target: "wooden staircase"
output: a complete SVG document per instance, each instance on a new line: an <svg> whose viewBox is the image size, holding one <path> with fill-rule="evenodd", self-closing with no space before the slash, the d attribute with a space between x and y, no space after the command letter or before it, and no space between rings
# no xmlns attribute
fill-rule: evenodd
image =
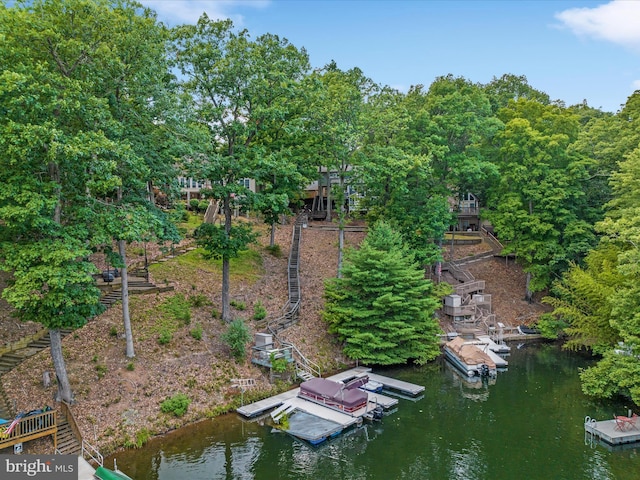
<svg viewBox="0 0 640 480"><path fill-rule="evenodd" d="M62 454L66 454L81 455L82 451L82 447L80 441L75 435L66 415L60 414L58 417L57 428L58 428L56 436L57 438L57 450Z"/></svg>
<svg viewBox="0 0 640 480"><path fill-rule="evenodd" d="M8 352L3 353L0 357L0 374L11 370L27 358L28 358L38 353L44 349L50 347L50 336L48 331L40 337L28 343L24 346ZM60 329L62 339L63 338L74 330L71 329Z"/></svg>
<svg viewBox="0 0 640 480"><path fill-rule="evenodd" d="M3 387L1 376L0 377L0 418L7 420L13 419L15 416L15 412L9 400Z"/></svg>

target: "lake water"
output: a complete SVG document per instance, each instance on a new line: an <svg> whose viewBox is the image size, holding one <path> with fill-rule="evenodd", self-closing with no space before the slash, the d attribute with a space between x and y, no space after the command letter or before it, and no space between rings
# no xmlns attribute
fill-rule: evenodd
<svg viewBox="0 0 640 480"><path fill-rule="evenodd" d="M584 418L588 415L599 420L612 418L613 413L625 413L628 407L623 403L594 401L581 393L578 375L579 368L589 365L589 359L562 350L554 344L529 344L519 349L512 343L508 372L500 372L494 384L466 385L444 359L423 367L378 370L378 373L426 386L425 395L417 400L401 399L397 409L379 422L351 430L319 447L312 447L281 433L273 433L270 427L230 414L176 431L150 441L141 449L122 452L115 455L118 467L136 480L265 479L385 479L457 479L591 480L595 479L640 480L640 447L617 450L589 442L584 433ZM111 456L104 464L110 468L114 463Z"/></svg>

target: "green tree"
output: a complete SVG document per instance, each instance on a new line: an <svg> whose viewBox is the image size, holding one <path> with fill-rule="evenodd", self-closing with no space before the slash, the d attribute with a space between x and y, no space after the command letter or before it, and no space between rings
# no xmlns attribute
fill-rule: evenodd
<svg viewBox="0 0 640 480"><path fill-rule="evenodd" d="M117 122L117 127L109 136L117 141L130 146L131 153L118 161L116 167L120 181L118 187L110 192L105 192L99 209L100 220L95 231L104 233L101 239L97 233L94 242L106 244L108 252L115 239L118 255L111 255L111 264L121 269L123 318L126 346L126 356L130 358L135 356L129 309L126 246L128 242L154 239L158 241L168 240L177 241L179 235L163 211L155 207L153 193L156 182L164 188L175 181L177 175L173 160L169 153L168 139L176 137L169 130L175 125L171 117L172 107L166 99L174 98L166 51L168 36L167 29L157 23L155 13L132 2L121 2L114 8L108 54L101 59L108 67L102 74L102 81L96 84L95 95L107 100L113 120ZM100 31L92 33L97 37L96 41L102 41ZM85 36L89 33L86 28L82 31Z"/></svg>
<svg viewBox="0 0 640 480"><path fill-rule="evenodd" d="M361 162L366 110L365 105L367 99L378 87L357 68L346 71L341 71L333 60L324 69L314 72L313 78L317 80L320 86L316 92L308 126L314 141L313 154L318 166L319 195L322 196L322 185L326 186L327 197L326 216L327 221L332 221L332 206L335 202L338 227L338 277L340 272L344 247L344 228L348 213L347 185L353 185L353 172L358 169ZM332 175L337 175L338 181L336 185L331 179Z"/></svg>
<svg viewBox="0 0 640 480"><path fill-rule="evenodd" d="M0 125L2 144L0 151L0 222L3 226L0 260L3 269L12 272L14 283L2 292L21 318L42 323L51 332L51 353L58 381L58 398L71 402L73 398L62 354L60 329L79 327L91 316L100 311L99 294L91 276L95 269L87 260L90 250L96 199L119 186L116 164L129 156L129 147L113 141L107 134L117 127L110 116L106 100L95 95L104 44L91 42L89 32L98 25L107 30L114 20L108 2L64 1L51 0L21 3L11 9L0 5L0 69L2 77L0 81Z"/></svg>
<svg viewBox="0 0 640 480"><path fill-rule="evenodd" d="M260 167L275 130L285 131L291 119L287 107L295 108L299 89L295 87L308 70L308 58L306 53L274 35L262 35L252 42L246 30L235 32L231 21L212 21L204 14L195 25L184 25L174 30L174 60L183 77L182 88L192 102L192 116L190 120L194 134L191 154L185 157L188 169L197 177L211 181L211 196L221 201L225 226L215 228L205 227L197 233L201 239L211 234L210 240L203 240L222 260L223 269L222 290L222 317L226 322L231 320L229 300L229 259L242 247L237 243L247 239L247 226L232 228L232 213L234 205L243 204L251 207L255 202L254 194L244 185L243 179L252 177ZM278 212L282 204L282 197L275 192L273 210ZM269 161L277 160L277 156L267 156ZM269 173L278 177L278 169ZM266 209L265 202L261 202L261 209ZM234 239L235 232L241 234ZM274 126L280 122L280 129Z"/></svg>
<svg viewBox="0 0 640 480"><path fill-rule="evenodd" d="M566 270L571 262L579 262L595 242L593 227L587 220L592 217L586 206L583 185L588 177L588 160L568 148L576 138L579 129L578 118L557 106L545 106L535 101L520 99L501 110L499 115L505 124L505 129L496 136L497 154L497 163L501 173L500 180L491 190L490 209L488 216L505 246L505 253L514 253L523 264L527 275L524 298L531 299L533 292L542 290L550 285L552 279Z"/></svg>
<svg viewBox="0 0 640 480"><path fill-rule="evenodd" d="M553 315L567 325L565 332L569 337L564 347L576 350L583 348L591 349L594 353L601 354L608 350L621 339L619 332L612 324L613 296L625 284L625 278L617 271L618 263L617 258L619 251L614 245L604 243L587 255L584 268L575 264L563 275L561 280L554 282L550 296L543 298L543 302L550 304L554 308Z"/></svg>
<svg viewBox="0 0 640 480"><path fill-rule="evenodd" d="M414 260L413 256L403 244L402 237L383 221L372 226L358 250L347 250L341 278L327 280L325 291L326 304L323 318L329 325L329 331L337 335L338 339L344 343L344 353L349 357L369 364L384 365L403 364L410 360L422 364L439 355L438 324L433 315L439 304L438 299L434 298L432 282L424 278L424 271Z"/></svg>

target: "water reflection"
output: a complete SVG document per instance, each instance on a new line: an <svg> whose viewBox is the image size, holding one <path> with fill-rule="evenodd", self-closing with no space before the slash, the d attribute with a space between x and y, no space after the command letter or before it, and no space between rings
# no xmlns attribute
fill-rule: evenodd
<svg viewBox="0 0 640 480"><path fill-rule="evenodd" d="M351 430L319 447L312 447L281 432L275 433L260 422L244 421L234 414L197 424L152 441L140 450L122 452L117 455L119 467L138 480L261 479L368 479L501 479L526 478L531 480L564 479L597 479L618 480L637 479L640 466L637 448L614 452L585 441L583 425L584 417L608 418L620 405L592 400L582 395L577 374L579 368L587 365L590 360L550 345L511 350L509 372L500 373L494 384L466 385L442 360L426 366L386 370L379 373L426 386L424 398L414 402L401 399L397 411L379 422Z"/></svg>

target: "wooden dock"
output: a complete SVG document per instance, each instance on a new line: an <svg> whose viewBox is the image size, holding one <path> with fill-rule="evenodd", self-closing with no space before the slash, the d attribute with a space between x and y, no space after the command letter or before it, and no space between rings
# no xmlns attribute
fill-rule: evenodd
<svg viewBox="0 0 640 480"><path fill-rule="evenodd" d="M385 389L394 391L411 396L416 396L425 391L425 386L419 385L372 373L370 368L366 367L356 367L326 378L336 381L342 381L366 373L372 381L373 381L383 384Z"/></svg>
<svg viewBox="0 0 640 480"><path fill-rule="evenodd" d="M417 385L376 374L370 373L371 369L364 367L356 367L326 378L335 381L342 381L366 373L370 379L383 384L386 389L397 391L412 396L416 396L424 391L424 386ZM281 405L285 402L298 397L299 387L286 392L240 407L236 411L244 417L251 418L261 415ZM386 409L388 409L398 404L398 400L383 394L377 393L367 392L369 396L369 403L376 403ZM325 410L332 410L330 408L319 406ZM302 400L308 403L314 403L304 400Z"/></svg>
<svg viewBox="0 0 640 480"><path fill-rule="evenodd" d="M630 427L624 430L618 429L615 420L596 421L596 420L586 416L585 421L585 432L593 437L601 440L610 445L615 446L640 442L640 430L638 426Z"/></svg>

